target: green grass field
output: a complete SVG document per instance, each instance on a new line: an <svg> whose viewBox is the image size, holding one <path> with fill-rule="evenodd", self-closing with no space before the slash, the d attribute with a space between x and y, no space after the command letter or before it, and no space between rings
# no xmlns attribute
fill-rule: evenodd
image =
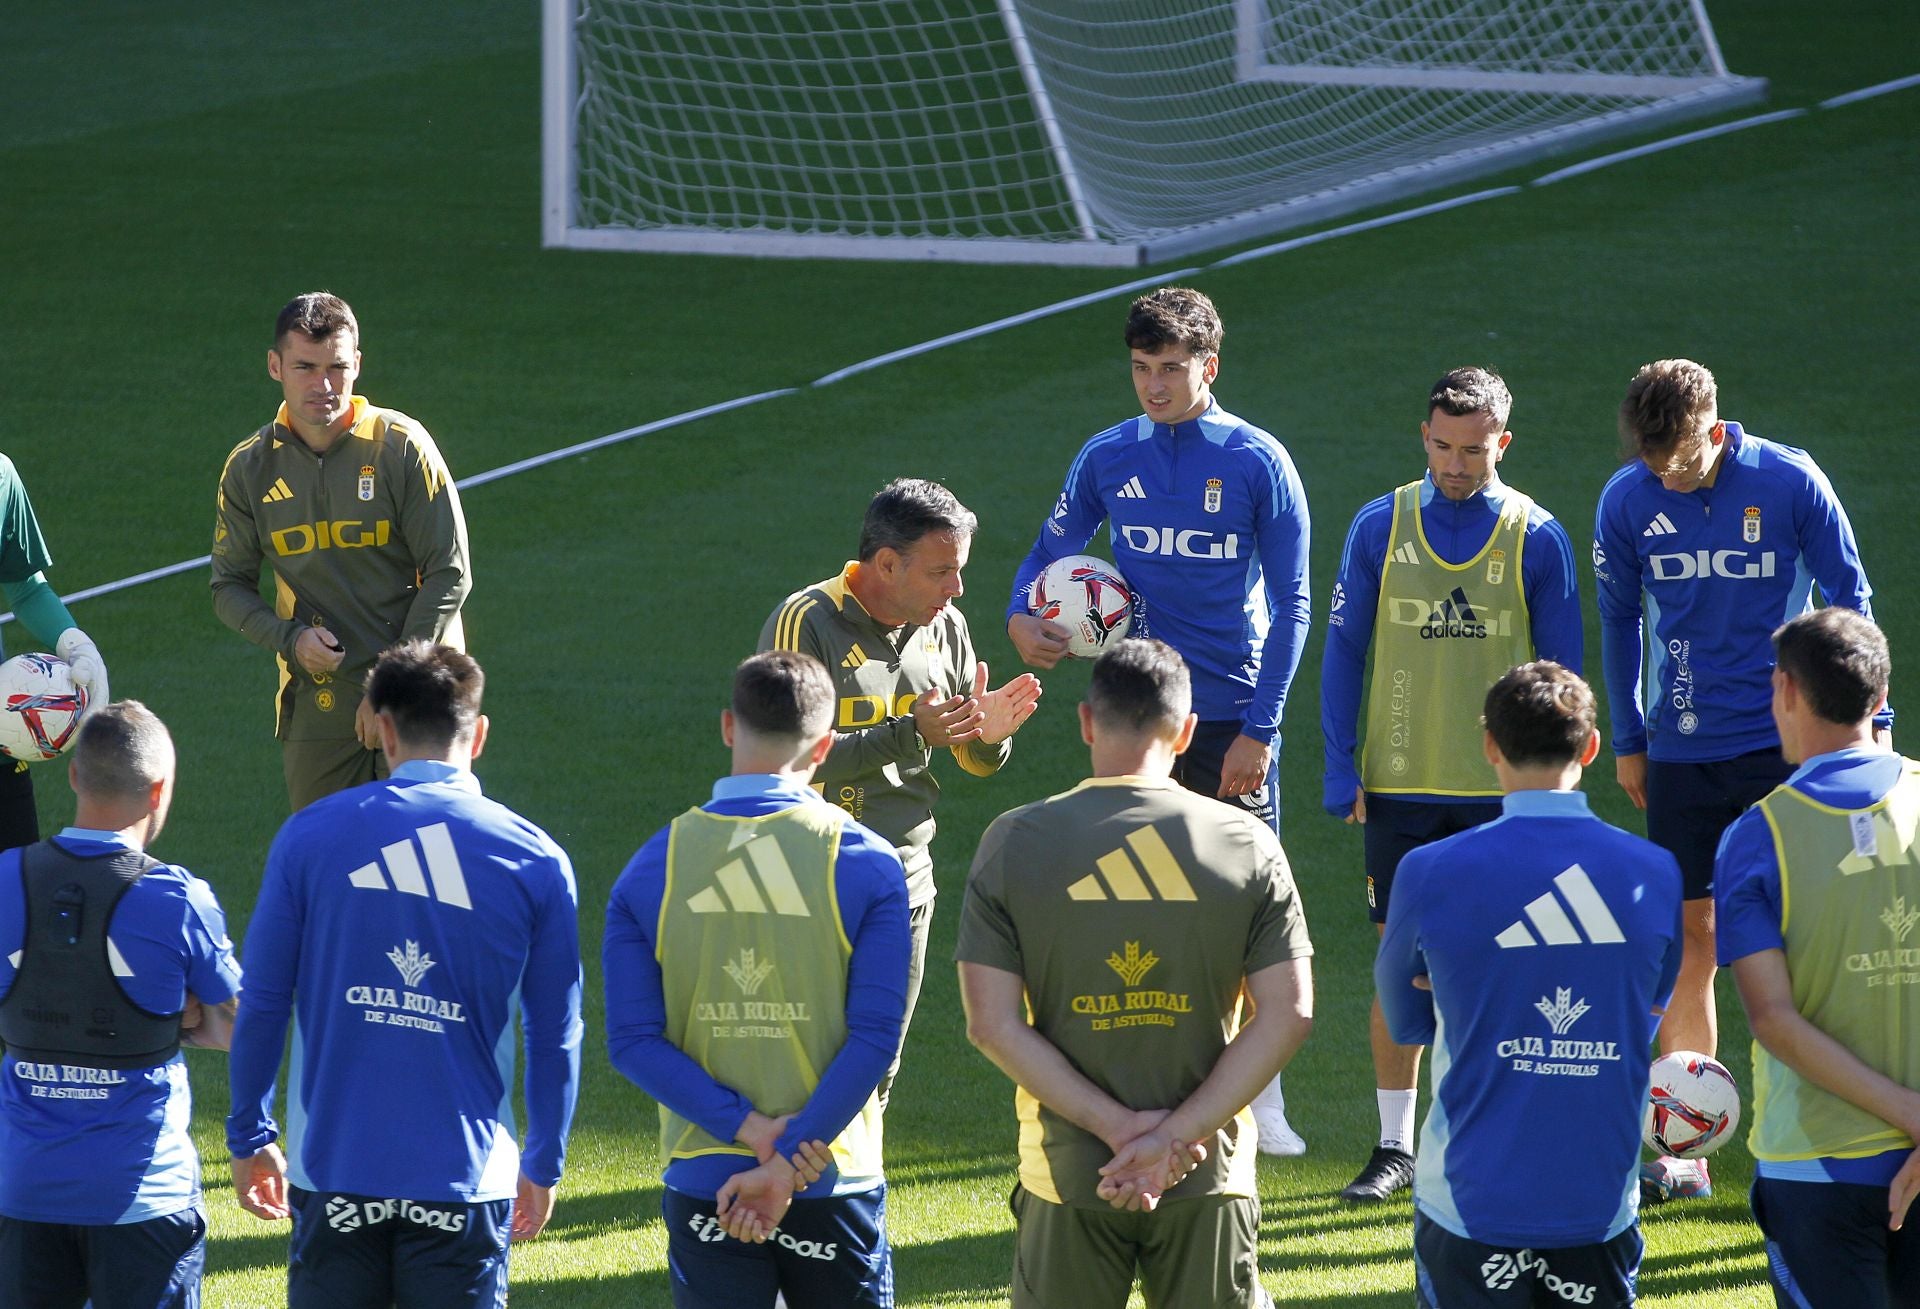
<svg viewBox="0 0 1920 1309"><path fill-rule="evenodd" d="M875 354L1125 280L1113 272L740 261L548 252L539 249L538 11L531 1L437 12L351 0L316 13L248 1L189 8L106 1L14 11L0 61L1 443L27 479L58 562L51 580L67 593L206 552L220 459L278 400L263 365L273 313L292 293L327 285L355 303L366 339L365 394L420 417L462 475L703 405L787 385L800 393L476 488L466 499L477 571L468 638L491 674L488 790L555 833L579 869L589 1031L570 1167L553 1226L514 1256L516 1304L666 1305L652 1106L605 1063L596 959L606 892L632 850L727 768L716 725L729 671L782 596L839 568L872 490L903 473L945 480L981 516L966 604L998 683L1014 666L996 619L1010 578L1080 441L1131 409L1114 300L814 389L812 378ZM1815 452L1851 511L1898 661L1919 648L1912 566L1913 311L1920 302L1920 91L1909 91L1633 161L1583 178L1197 277L1227 317L1221 397L1290 445L1317 516L1313 585L1324 598L1347 522L1363 501L1417 474L1423 388L1451 364L1486 361L1505 371L1518 398L1505 473L1584 537L1614 456L1613 413L1627 378L1646 359L1686 353L1716 369L1727 415ZM988 1306L1004 1302L1014 1135L1009 1085L966 1045L950 967L953 925L971 845L996 812L1067 785L1085 772L1071 710L1085 671L1056 672L1008 770L985 782L945 769L933 965L888 1121L897 1276L903 1305ZM1262 1163L1264 1275L1282 1301L1349 1308L1406 1304L1411 1288L1409 1204L1354 1211L1333 1200L1372 1144L1366 1035L1369 951L1356 832L1320 815L1316 633L1288 708L1283 787L1290 850L1317 944L1318 1030L1287 1075L1292 1118L1312 1144L1304 1160ZM212 881L239 937L284 800L269 713L271 661L216 622L200 571L77 605L108 660L116 694L144 698L171 723L182 751L180 798L160 852ZM1911 74L1920 18L1877 0L1716 0L1711 7L1731 67L1773 79L1774 109ZM1649 1213L1642 1291L1653 1306L1769 1304L1744 1195L1752 1164L1738 1144L1716 1157L1714 1199ZM286 1237L234 1206L224 1176L222 1059L195 1051L196 1129L208 1167L210 1305L279 1303ZM1722 1053L1745 1085L1748 1040L1730 983L1721 987ZM1607 815L1635 827L1603 758L1589 788ZM60 769L39 774L44 824L72 814ZM1555 1168L1565 1123L1515 1123Z"/></svg>

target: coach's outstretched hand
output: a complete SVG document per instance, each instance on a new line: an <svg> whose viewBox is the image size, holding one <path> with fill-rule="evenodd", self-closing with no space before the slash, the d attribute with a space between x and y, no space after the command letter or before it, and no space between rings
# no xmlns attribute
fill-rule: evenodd
<svg viewBox="0 0 1920 1309"><path fill-rule="evenodd" d="M277 1145L270 1142L249 1158L235 1158L230 1162L236 1199L246 1211L266 1221L289 1218L285 1158Z"/></svg>
<svg viewBox="0 0 1920 1309"><path fill-rule="evenodd" d="M539 1235L547 1224L553 1212L556 1187L537 1184L521 1173L519 1177L511 1224L510 1240L516 1242L531 1239Z"/></svg>
<svg viewBox="0 0 1920 1309"><path fill-rule="evenodd" d="M997 744L1011 736L1035 711L1042 690L1040 681L1031 673L1022 673L994 691L987 692L988 666L981 661L975 671L974 698L984 714L979 737L983 744Z"/></svg>
<svg viewBox="0 0 1920 1309"><path fill-rule="evenodd" d="M716 1196L716 1217L726 1234L744 1242L764 1243L776 1229L790 1207L798 1175L784 1158L776 1157L771 1161L731 1177L721 1187Z"/></svg>

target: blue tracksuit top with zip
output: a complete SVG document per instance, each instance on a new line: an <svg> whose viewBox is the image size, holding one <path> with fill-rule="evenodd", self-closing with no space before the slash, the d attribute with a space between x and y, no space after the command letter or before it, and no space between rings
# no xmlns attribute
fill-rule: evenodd
<svg viewBox="0 0 1920 1309"><path fill-rule="evenodd" d="M1352 811L1360 781L1356 762L1359 743L1359 718L1367 687L1365 673L1378 606L1380 578L1391 543L1394 492L1366 503L1356 516L1349 531L1331 598L1322 673L1322 723L1325 752L1323 807L1335 817L1344 818ZM1583 667L1583 624L1571 542L1562 524L1536 502L1525 527L1522 574L1535 657L1553 660L1579 674ZM1449 564L1464 564L1485 547L1511 491L1498 477L1462 502L1438 494L1428 473L1421 488L1421 529L1430 548ZM1460 797L1405 794L1395 800L1460 804Z"/></svg>
<svg viewBox="0 0 1920 1309"><path fill-rule="evenodd" d="M270 1109L289 1022L293 1031L288 1083L288 1180L302 1189L434 1202L483 1203L515 1196L519 1174L550 1187L560 1179L579 1078L581 975L574 878L568 856L543 830L485 795L473 773L445 762L412 759L390 777L322 798L290 817L272 844L245 942L254 959L232 1040L227 1145L236 1157L249 1157L280 1134ZM516 1146L512 1090L517 1016L525 1042L525 1151Z"/></svg>
<svg viewBox="0 0 1920 1309"><path fill-rule="evenodd" d="M1109 522L1113 560L1140 601L1133 635L1150 635L1176 648L1191 668L1194 710L1203 721L1239 721L1243 734L1268 743L1276 739L1286 696L1299 662L1311 614L1307 568L1311 525L1304 491L1288 452L1276 439L1211 402L1199 416L1171 425L1135 416L1089 439L1071 464L1059 499L1015 577L1007 615L1027 613L1030 583L1052 560L1084 551L1103 520Z"/></svg>
<svg viewBox="0 0 1920 1309"><path fill-rule="evenodd" d="M1682 950L1680 869L1670 853L1593 816L1581 791L1524 790L1505 795L1501 819L1409 851L1399 866L1375 969L1376 993L1395 1042L1431 1046L1432 1102L1420 1135L1414 1183L1416 1208L1452 1234L1494 1246L1548 1249L1598 1243L1615 1237L1637 1218L1642 1116L1648 1096L1651 1041L1676 979ZM1432 990L1412 985L1424 974Z"/></svg>
<svg viewBox="0 0 1920 1309"><path fill-rule="evenodd" d="M1810 608L1816 583L1826 604L1841 605L1871 617L1870 588L1850 523L1826 476L1806 452L1748 434L1728 421L1714 484L1683 493L1670 490L1639 459L1626 464L1605 485L1597 507L1593 559L1601 618L1603 667L1611 710L1611 744L1616 755L1640 754L1666 761L1719 761L1780 745L1771 713L1772 631ZM1652 656L1643 679L1643 608Z"/></svg>

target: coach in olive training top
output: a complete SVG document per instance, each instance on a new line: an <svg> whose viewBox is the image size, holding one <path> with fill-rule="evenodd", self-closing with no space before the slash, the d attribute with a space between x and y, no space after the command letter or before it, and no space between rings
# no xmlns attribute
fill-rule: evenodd
<svg viewBox="0 0 1920 1309"><path fill-rule="evenodd" d="M935 892L930 846L939 787L930 769L934 748L946 746L966 772L987 777L1005 765L1011 753L1010 737L1034 711L1041 688L1033 674L1022 674L996 690L986 691L987 667L977 662L965 619L952 603L964 591L961 578L978 520L946 488L930 481L900 478L879 491L867 507L856 560L838 576L796 593L778 606L761 631L759 649L797 651L819 658L836 680L835 745L814 779L814 789L897 846L907 876L913 945L906 1006L909 1025L918 997ZM899 1060L879 1090L884 1105Z"/></svg>
<svg viewBox="0 0 1920 1309"><path fill-rule="evenodd" d="M270 375L283 386L284 402L274 420L234 448L221 474L212 556L213 605L223 622L277 656L280 673L275 724L292 808L385 774L374 719L363 703L362 683L381 651L413 637L461 647L460 608L471 586L467 534L456 488L432 438L416 421L397 411L378 408L352 392L360 369L357 323L345 301L320 291L299 296L281 311L268 361ZM262 561L274 574L275 601L270 605L258 594Z"/></svg>

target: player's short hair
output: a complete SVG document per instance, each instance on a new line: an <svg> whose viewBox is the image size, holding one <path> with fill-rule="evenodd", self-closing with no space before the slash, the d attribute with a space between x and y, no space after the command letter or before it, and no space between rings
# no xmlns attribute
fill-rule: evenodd
<svg viewBox="0 0 1920 1309"><path fill-rule="evenodd" d="M1512 393L1503 378L1493 370L1477 366L1465 366L1450 370L1430 387L1427 413L1430 417L1436 410L1451 416L1463 416L1486 412L1504 431L1512 408Z"/></svg>
<svg viewBox="0 0 1920 1309"><path fill-rule="evenodd" d="M376 661L366 683L365 694L373 711L389 713L401 742L409 747L442 749L458 740L471 738L480 715L485 679L481 665L465 652L421 638L415 638L385 650Z"/></svg>
<svg viewBox="0 0 1920 1309"><path fill-rule="evenodd" d="M276 351L280 350L289 334L296 331L315 341L323 341L343 330L348 333L357 351L360 341L357 321L349 305L341 298L328 291L317 291L298 295L281 310L276 321L273 344Z"/></svg>
<svg viewBox="0 0 1920 1309"><path fill-rule="evenodd" d="M904 554L919 540L930 533L946 533L969 540L977 531L978 519L944 485L924 479L902 478L890 482L873 497L865 512L856 558L863 562L872 560L882 548L889 548Z"/></svg>
<svg viewBox="0 0 1920 1309"><path fill-rule="evenodd" d="M1224 333L1223 324L1213 302L1203 292L1187 287L1170 286L1160 288L1136 299L1131 306L1125 327L1125 340L1129 348L1154 353L1174 344L1183 347L1196 359L1219 353Z"/></svg>
<svg viewBox="0 0 1920 1309"><path fill-rule="evenodd" d="M1717 419L1717 385L1711 372L1701 364L1685 359L1663 359L1643 366L1631 381L1619 411L1618 426L1625 458L1668 455Z"/></svg>
<svg viewBox="0 0 1920 1309"><path fill-rule="evenodd" d="M1180 654L1169 645L1156 639L1130 638L1108 647L1094 662L1086 698L1098 727L1136 734L1148 732L1165 735L1178 732L1191 710L1191 685L1188 667Z"/></svg>
<svg viewBox="0 0 1920 1309"><path fill-rule="evenodd" d="M1580 761L1594 730L1596 719L1595 697L1583 678L1555 661L1537 660L1508 669L1486 693L1483 710L1485 726L1508 764L1521 768L1560 767Z"/></svg>
<svg viewBox="0 0 1920 1309"><path fill-rule="evenodd" d="M1885 700L1890 678L1890 655L1885 636L1874 622L1853 610L1838 606L1828 606L1797 617L1774 631L1772 639L1778 667L1795 685L1819 719L1845 726L1857 725L1874 715Z"/></svg>
<svg viewBox="0 0 1920 1309"><path fill-rule="evenodd" d="M73 788L81 794L102 797L140 796L174 771L175 751L167 729L158 716L138 700L122 700L100 707L85 718L72 751Z"/></svg>
<svg viewBox="0 0 1920 1309"><path fill-rule="evenodd" d="M736 722L758 736L799 741L817 740L832 724L836 695L831 677L821 661L804 653L771 650L746 659L736 669L732 683L731 708Z"/></svg>

